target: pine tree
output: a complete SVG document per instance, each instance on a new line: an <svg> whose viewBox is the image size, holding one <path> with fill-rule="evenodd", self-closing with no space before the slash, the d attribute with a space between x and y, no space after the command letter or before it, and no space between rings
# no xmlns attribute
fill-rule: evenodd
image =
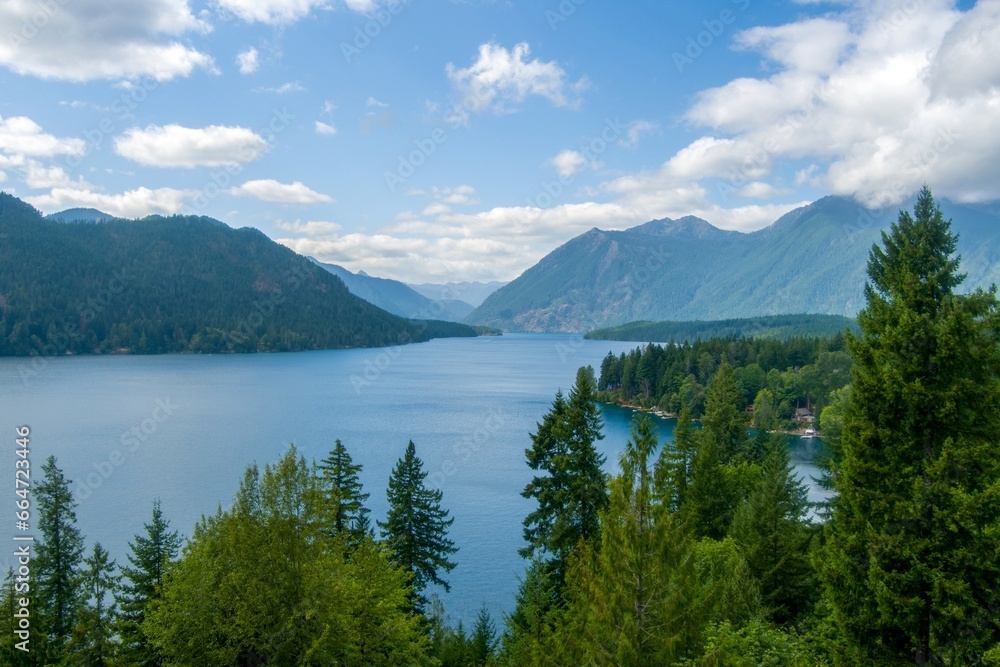
<svg viewBox="0 0 1000 667"><path fill-rule="evenodd" d="M416 455L414 442L410 441L403 458L399 459L390 477L388 491L389 511L385 522L378 522L383 538L393 552L395 561L412 575L412 600L415 609L421 610L426 602L423 592L430 583L440 585L447 591L451 587L439 576L440 571L450 572L457 565L448 558L459 551L447 536L447 531L455 519L448 517L448 511L441 508L442 491L429 489L423 484L427 474L423 469L423 463Z"/></svg>
<svg viewBox="0 0 1000 667"><path fill-rule="evenodd" d="M115 597L119 589L120 575L115 574L116 566L100 543L95 543L92 553L85 561L82 582L84 606L80 614L80 620L74 631L74 637L70 647L74 663L96 667L117 664L115 660L119 644L114 631L114 622L117 612Z"/></svg>
<svg viewBox="0 0 1000 667"><path fill-rule="evenodd" d="M807 555L809 535L803 523L808 506L807 491L803 484L794 477L789 450L780 438L772 437L758 483L747 500L736 511L730 533L738 544L752 574L760 584L763 600L773 621L782 624L793 621L803 610L809 599L811 570Z"/></svg>
<svg viewBox="0 0 1000 667"><path fill-rule="evenodd" d="M321 487L329 505L331 529L333 535L345 534L349 536L349 543L356 544L370 534L370 523L367 517L369 511L364 504L370 495L363 492L363 488L358 476L362 469L361 464L354 464L345 446L337 439L333 450L318 466L321 476Z"/></svg>
<svg viewBox="0 0 1000 667"><path fill-rule="evenodd" d="M565 524L558 521L570 485L565 464L568 456L568 444L565 432L565 420L568 406L560 389L556 394L552 407L544 416L535 433L531 434L532 446L524 451L530 469L546 471L547 475L533 477L521 494L524 498L537 500L538 506L524 520L524 538L528 545L518 551L525 558L540 557L544 555L556 555L557 545L566 542L556 531L563 529Z"/></svg>
<svg viewBox="0 0 1000 667"><path fill-rule="evenodd" d="M160 597L167 565L177 559L181 542L177 531L169 531L169 523L163 516L159 500L154 500L151 523L145 524L145 535L136 535L129 544L130 552L127 556L130 565L122 568L125 581L122 586L118 631L122 645L122 655L128 664L143 667L157 667L162 664L162 659L145 635L142 628L149 606Z"/></svg>
<svg viewBox="0 0 1000 667"><path fill-rule="evenodd" d="M1000 314L995 291L954 294L964 278L954 255L957 240L927 187L919 195L912 216L904 210L869 256L865 309L859 314L860 337L849 336L849 348L855 360L854 379L843 424L840 461L833 469L837 493L827 551L819 560L836 621L845 639L842 648L847 661L874 665L909 664L976 664L986 650L1000 641L1000 567L997 519L1000 514L1000 459L995 442L1000 425Z"/></svg>
<svg viewBox="0 0 1000 667"><path fill-rule="evenodd" d="M55 457L50 455L42 467L43 481L35 487L38 526L41 536L34 565L37 576L37 608L47 639L46 660L54 664L59 661L70 638L80 604L80 569L83 558L84 540L76 524L75 508L77 504L69 489L70 483L57 466Z"/></svg>

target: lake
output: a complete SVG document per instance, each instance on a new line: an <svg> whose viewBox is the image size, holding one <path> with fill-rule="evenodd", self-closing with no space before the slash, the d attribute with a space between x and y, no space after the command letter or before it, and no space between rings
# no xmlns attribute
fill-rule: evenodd
<svg viewBox="0 0 1000 667"><path fill-rule="evenodd" d="M443 503L455 520L449 535L460 549L454 558L459 566L446 577L453 589L441 595L450 618L470 623L484 603L499 620L499 612L511 610L524 563L516 553L523 545L521 523L533 504L518 495L533 474L524 461L524 449L559 388L568 393L580 365L599 367L603 356L635 348L637 343L584 340L573 335L513 334L500 337L445 339L393 348L243 355L102 356L46 359L0 358L0 431L6 439L8 474L0 474L0 495L10 504L3 525L13 535L14 426L31 426L31 460L36 484L45 458L54 453L78 498L77 521L87 540L87 550L99 540L122 565L129 541L150 517L152 500L159 498L172 527L188 535L198 518L230 504L247 464L275 462L293 442L308 459L322 459L339 437L362 469L373 520L385 518L385 491L391 469L412 439L431 481L444 492ZM603 405L606 438L599 443L612 471L629 435L632 411ZM793 458L816 500L821 494L810 481L817 441L792 440ZM672 436L673 420L656 419L662 441ZM0 562L6 572L11 549L4 549Z"/></svg>

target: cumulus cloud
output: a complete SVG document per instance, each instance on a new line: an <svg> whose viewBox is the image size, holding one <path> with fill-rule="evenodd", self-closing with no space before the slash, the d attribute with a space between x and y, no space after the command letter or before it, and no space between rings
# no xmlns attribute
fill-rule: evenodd
<svg viewBox="0 0 1000 667"><path fill-rule="evenodd" d="M530 55L530 46L526 43L519 43L511 51L493 42L480 45L477 60L468 68L459 68L450 62L446 67L446 72L459 96L459 115L466 113L479 113L489 110L497 112L509 112L515 110L528 96L539 96L549 100L556 107L575 106L579 100L579 93L588 86L586 78L581 79L574 84L567 83L564 69L555 61L527 60Z"/></svg>
<svg viewBox="0 0 1000 667"><path fill-rule="evenodd" d="M60 3L0 2L0 25L5 26L5 37L0 42L0 64L17 73L51 79L78 81L148 77L161 81L190 75L195 69L215 70L212 58L178 39L183 36L209 32L210 25L193 14L187 0L75 0Z"/></svg>
<svg viewBox="0 0 1000 667"><path fill-rule="evenodd" d="M237 126L210 126L203 128L189 128L173 124L164 126L150 125L143 129L131 128L115 139L114 148L119 155L144 165L160 167L176 167L189 168L207 166L235 166L255 160L262 156L268 147L267 143L260 135L249 129Z"/></svg>
<svg viewBox="0 0 1000 667"><path fill-rule="evenodd" d="M254 92L258 92L280 94L287 94L297 92L302 92L306 89L298 82L288 82L276 87L259 87L254 89Z"/></svg>
<svg viewBox="0 0 1000 667"><path fill-rule="evenodd" d="M240 186L231 190L231 194L251 196L261 200L270 202L311 204L312 203L328 203L334 200L330 197L312 190L299 181L288 184L284 184L272 179L260 179L245 182Z"/></svg>
<svg viewBox="0 0 1000 667"><path fill-rule="evenodd" d="M87 188L58 187L52 189L50 193L24 198L27 202L43 211L52 212L76 207L95 208L117 217L128 218L142 217L153 214L171 215L182 211L188 192L171 188L150 189L143 187L117 194L100 193Z"/></svg>
<svg viewBox="0 0 1000 667"><path fill-rule="evenodd" d="M259 53L256 48L251 47L237 55L236 61L239 67L240 73L245 75L255 73L259 67Z"/></svg>
<svg viewBox="0 0 1000 667"><path fill-rule="evenodd" d="M218 5L243 20L249 22L258 22L273 25L285 25L293 23L305 17L315 10L324 10L331 9L335 3L330 0L218 0ZM344 5L351 10L361 13L369 13L378 7L373 0L345 0Z"/></svg>
<svg viewBox="0 0 1000 667"><path fill-rule="evenodd" d="M650 121L642 120L630 122L626 129L626 136L618 141L617 146L625 148L635 148L639 143L643 136L660 132L659 125Z"/></svg>
<svg viewBox="0 0 1000 667"><path fill-rule="evenodd" d="M314 125L315 133L326 136L332 136L336 134L337 130L335 126L319 121L315 121Z"/></svg>
<svg viewBox="0 0 1000 667"><path fill-rule="evenodd" d="M336 222L328 221L310 221L304 222L297 220L293 221L277 221L276 226L283 231L312 236L335 234L342 230L342 226Z"/></svg>
<svg viewBox="0 0 1000 667"><path fill-rule="evenodd" d="M573 150L563 150L551 159L550 162L555 168L559 175L565 178L572 177L582 169L587 163L587 159L581 152Z"/></svg>
<svg viewBox="0 0 1000 667"><path fill-rule="evenodd" d="M0 117L0 151L10 156L40 156L49 157L57 155L83 155L86 150L85 142L78 138L61 138L45 132L39 125L29 118L22 116L5 118Z"/></svg>

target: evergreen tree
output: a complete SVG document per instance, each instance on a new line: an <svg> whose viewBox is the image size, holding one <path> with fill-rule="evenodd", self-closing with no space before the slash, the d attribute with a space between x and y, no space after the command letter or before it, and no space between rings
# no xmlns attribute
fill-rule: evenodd
<svg viewBox="0 0 1000 667"><path fill-rule="evenodd" d="M495 656L498 640L496 627L485 605L479 610L469 641L471 650L472 666L477 667L484 667L492 662Z"/></svg>
<svg viewBox="0 0 1000 667"><path fill-rule="evenodd" d="M918 197L912 216L904 210L869 256L865 309L859 315L860 337L849 337L849 348L855 360L854 378L841 436L841 459L833 471L838 498L834 507L827 553L820 560L836 622L844 637L842 649L846 661L873 665L918 664L974 664L1000 640L1000 571L998 517L1000 513L1000 460L995 443L1000 425L1000 316L995 291L955 294L963 279L955 252L957 239L926 186Z"/></svg>
<svg viewBox="0 0 1000 667"><path fill-rule="evenodd" d="M559 521L570 485L567 473L568 444L565 432L565 422L568 405L560 389L556 394L551 409L544 416L535 433L531 434L532 446L524 451L530 469L545 471L547 475L533 477L522 492L522 497L537 500L538 506L524 520L524 538L528 545L518 551L525 558L540 557L544 555L558 556L559 546L568 542L561 534L568 526L565 521Z"/></svg>
<svg viewBox="0 0 1000 667"><path fill-rule="evenodd" d="M642 415L634 422L632 436L621 459L621 474L611 479L609 506L601 512L604 523L597 554L585 548L574 561L576 568L568 586L569 602L555 634L564 645L561 664L671 665L696 656L707 617L699 598L700 589L691 539L678 516L656 499L651 459L657 444L650 417Z"/></svg>
<svg viewBox="0 0 1000 667"><path fill-rule="evenodd" d="M370 523L367 517L369 511L364 504L370 495L363 492L363 488L358 476L362 468L361 464L354 464L345 446L337 438L334 449L317 467L321 472L321 485L329 505L331 530L334 535L345 534L349 536L349 542L355 544L370 535Z"/></svg>
<svg viewBox="0 0 1000 667"><path fill-rule="evenodd" d="M724 356L721 364L708 385L706 398L705 413L702 419L702 432L705 437L713 441L718 448L722 463L730 463L739 455L745 454L748 437L748 421L746 412L741 408L742 393L737 386L734 371Z"/></svg>
<svg viewBox="0 0 1000 667"><path fill-rule="evenodd" d="M694 427L689 406L683 405L674 430L674 441L672 447L663 446L655 470L657 491L663 495L661 499L671 510L678 511L687 503L692 471L692 466L696 445L697 434Z"/></svg>
<svg viewBox="0 0 1000 667"><path fill-rule="evenodd" d="M403 458L399 459L390 477L388 491L389 511L385 522L378 522L383 538L393 552L395 561L412 575L412 599L415 609L421 610L426 600L422 594L429 584L441 585L446 591L451 587L439 576L440 571L450 572L457 565L447 558L459 551L447 536L447 531L455 519L448 517L448 511L441 508L442 491L429 489L423 484L427 474L423 469L423 463L416 455L414 442L410 441Z"/></svg>
<svg viewBox="0 0 1000 667"><path fill-rule="evenodd" d="M119 620L117 629L122 645L121 652L127 664L139 667L157 667L162 664L162 658L149 642L142 629L149 606L161 596L166 567L178 557L181 541L177 531L169 531L169 521L163 517L159 499L153 502L151 522L144 525L145 535L136 534L129 544L130 553L126 556L131 565L121 568L125 581L122 586Z"/></svg>
<svg viewBox="0 0 1000 667"><path fill-rule="evenodd" d="M807 555L809 535L803 523L808 506L806 487L793 476L790 453L780 438L772 437L759 481L747 500L736 511L730 533L739 545L752 575L759 581L764 603L773 621L781 624L793 621L803 610L810 597L811 569Z"/></svg>
<svg viewBox="0 0 1000 667"><path fill-rule="evenodd" d="M43 660L53 664L59 661L70 638L80 605L80 569L83 558L84 540L76 524L75 508L77 504L69 489L70 483L57 466L55 457L50 455L42 467L43 479L35 488L38 525L41 536L34 565L37 576L37 608L42 628L48 641Z"/></svg>
<svg viewBox="0 0 1000 667"><path fill-rule="evenodd" d="M92 553L85 561L82 583L84 606L80 613L80 619L74 631L74 637L70 647L74 664L98 667L117 664L116 657L119 643L114 631L114 622L117 612L115 597L119 589L120 575L116 574L116 565L107 552L99 543L95 543Z"/></svg>
<svg viewBox="0 0 1000 667"><path fill-rule="evenodd" d="M557 585L561 585L569 555L581 540L594 539L600 532L599 512L607 505L606 476L602 469L605 459L597 450L595 443L604 437L601 431L603 424L595 399L595 381L593 371L589 366L578 369L575 385L566 401L559 392L551 409L532 437L532 447L526 451L527 462L533 470L544 470L548 475L534 477L521 494L526 498L536 498L539 506L524 519L524 533L528 546L520 551L524 557L549 555L549 564L556 576Z"/></svg>

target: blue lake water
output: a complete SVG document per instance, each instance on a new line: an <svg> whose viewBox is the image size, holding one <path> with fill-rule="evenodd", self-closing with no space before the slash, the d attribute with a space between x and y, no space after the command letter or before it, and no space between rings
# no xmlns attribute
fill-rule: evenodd
<svg viewBox="0 0 1000 667"><path fill-rule="evenodd" d="M49 359L0 359L0 436L5 439L7 473L0 473L0 494L4 534L15 534L13 481L15 425L31 426L31 460L37 483L44 458L54 453L78 500L77 518L89 546L99 540L121 564L125 559L128 542L149 518L153 499L159 498L172 526L187 535L200 516L229 505L247 464L275 462L293 442L308 459L322 459L339 437L363 468L362 478L374 519L385 517L385 489L391 469L411 439L455 521L449 534L459 548L457 567L448 577L453 590L441 596L450 618L471 621L483 603L496 615L512 608L519 575L523 572L521 521L533 505L518 495L533 474L523 461L530 434L550 406L557 388L569 392L579 365L598 365L609 350L617 353L634 348L635 343L582 340L579 336L523 334L469 339L447 339L394 348L249 355L102 356ZM600 444L612 471L629 435L632 411L604 405L606 437ZM792 441L793 459L809 486L816 441ZM673 421L656 419L662 441L671 437ZM0 562L6 572L12 549L4 549Z"/></svg>

